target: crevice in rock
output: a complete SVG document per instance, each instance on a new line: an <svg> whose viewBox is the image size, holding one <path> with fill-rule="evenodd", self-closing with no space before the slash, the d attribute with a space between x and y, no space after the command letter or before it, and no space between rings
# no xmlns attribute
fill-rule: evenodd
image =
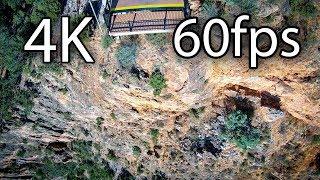
<svg viewBox="0 0 320 180"><path fill-rule="evenodd" d="M66 142L56 141L52 142L50 142L47 147L47 148L56 152L60 152L66 150L68 147Z"/></svg>
<svg viewBox="0 0 320 180"><path fill-rule="evenodd" d="M231 85L227 86L228 91L229 90L241 93L246 96L251 96L261 98L261 106L267 107L279 110L281 110L281 100L277 95L273 95L269 92L265 91L259 91L252 89L239 85ZM235 102L237 106L237 109L242 110L250 110L248 109L242 109L245 108L243 107L248 105L246 101L240 100L241 101L236 100Z"/></svg>
<svg viewBox="0 0 320 180"><path fill-rule="evenodd" d="M129 179L127 180L131 179L134 179L134 177L130 172L125 169L122 169L120 174L119 175L117 179L120 180L124 180Z"/></svg>
<svg viewBox="0 0 320 180"><path fill-rule="evenodd" d="M48 130L51 131L61 134L65 133L64 132L64 129L61 128L54 125L51 127L45 125L41 123L42 124L38 123L36 124L40 127ZM42 120L40 119L36 120L38 121ZM37 122L31 121L35 123Z"/></svg>
<svg viewBox="0 0 320 180"><path fill-rule="evenodd" d="M201 139L195 140L197 141L193 143L191 147L191 150L198 153L203 154L204 152L205 151L210 152L212 155L217 156L219 155L217 154L220 154L222 150L219 148L218 148L214 145L213 144L210 139L211 138L205 137L207 138Z"/></svg>
<svg viewBox="0 0 320 180"><path fill-rule="evenodd" d="M152 177L152 180L164 180L168 179L166 176L166 174L158 170L156 170L156 171Z"/></svg>
<svg viewBox="0 0 320 180"><path fill-rule="evenodd" d="M273 95L270 93L266 91L262 91L261 94L261 106L263 106L279 110L281 109L280 98L277 96Z"/></svg>
<svg viewBox="0 0 320 180"><path fill-rule="evenodd" d="M226 99L225 104L227 112L228 113L229 113L235 110L240 110L244 113L248 115L250 117L252 117L254 112L254 107L253 102L252 102L247 98L239 96L235 97L230 97Z"/></svg>

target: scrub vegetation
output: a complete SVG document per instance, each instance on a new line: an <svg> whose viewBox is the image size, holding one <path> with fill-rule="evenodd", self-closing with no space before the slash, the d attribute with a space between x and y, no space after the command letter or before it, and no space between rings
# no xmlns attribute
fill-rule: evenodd
<svg viewBox="0 0 320 180"><path fill-rule="evenodd" d="M74 15L70 17L71 26L70 31L73 31L81 22L86 15L84 14L77 14L79 15ZM89 39L91 32L89 25L85 27L81 33L80 32L79 38L83 43L84 41L84 43L89 41Z"/></svg>
<svg viewBox="0 0 320 180"><path fill-rule="evenodd" d="M33 178L36 179L54 179L58 177L65 179L107 179L112 179L115 173L112 171L107 163L100 160L100 154L93 153L93 149L96 147L91 142L81 141L76 141L72 143L72 149L75 153L72 160L67 162L60 162L58 163L53 161L50 155L46 156L43 161L43 165L37 168L36 172Z"/></svg>
<svg viewBox="0 0 320 180"><path fill-rule="evenodd" d="M317 10L315 6L315 2L308 0L289 0L290 5L291 9L291 14L299 17L305 19L316 17Z"/></svg>
<svg viewBox="0 0 320 180"><path fill-rule="evenodd" d="M202 18L207 19L214 17L219 15L219 10L216 6L214 2L214 0L204 0L204 1L201 8L201 12L200 14Z"/></svg>
<svg viewBox="0 0 320 180"><path fill-rule="evenodd" d="M133 42L134 43L123 43L117 50L115 55L121 67L125 69L129 69L133 67L135 65L137 53L137 44Z"/></svg>
<svg viewBox="0 0 320 180"><path fill-rule="evenodd" d="M202 107L198 108L194 108L190 109L190 114L194 117L198 119L199 117L200 119L201 114L204 113L205 109L205 107Z"/></svg>
<svg viewBox="0 0 320 180"><path fill-rule="evenodd" d="M110 36L107 34L103 36L102 41L102 47L106 49L113 43L114 39Z"/></svg>
<svg viewBox="0 0 320 180"><path fill-rule="evenodd" d="M154 95L157 96L161 94L162 88L163 90L166 86L167 87L165 78L164 77L162 73L161 75L160 69L159 71L158 69L154 71L151 76L150 79L149 83L150 85L154 90Z"/></svg>
<svg viewBox="0 0 320 180"><path fill-rule="evenodd" d="M151 129L150 133L152 141L155 143L157 143L158 138L159 134L159 130L157 129Z"/></svg>
<svg viewBox="0 0 320 180"><path fill-rule="evenodd" d="M241 8L241 12L242 11L246 13L249 13L254 14L257 9L257 1L255 0L225 0L226 3L230 5L235 5Z"/></svg>
<svg viewBox="0 0 320 180"><path fill-rule="evenodd" d="M288 24L294 26L304 26L306 33L305 31L306 38L305 36L305 41L302 43L307 46L308 46L317 42L317 37L316 32L317 26L306 26L304 25L309 24L314 21L315 22L317 21L317 17L319 14L319 9L317 9L316 2L311 0L289 0L290 9L290 13L288 17Z"/></svg>
<svg viewBox="0 0 320 180"><path fill-rule="evenodd" d="M14 111L14 107L19 106L23 108L25 113L29 113L31 111L33 104L31 100L34 96L34 94L27 90L22 90L18 87L23 69L30 64L29 57L23 52L23 46L38 24L45 17L49 17L54 22L58 19L61 7L60 2L55 0L43 0L39 1L33 0L8 0L0 2L0 93L1 91L0 98L1 101L0 106L0 120L11 120ZM1 132L2 127L0 127Z"/></svg>
<svg viewBox="0 0 320 180"><path fill-rule="evenodd" d="M137 146L133 146L132 151L133 151L133 155L136 156L140 156L141 153L141 149Z"/></svg>
<svg viewBox="0 0 320 180"><path fill-rule="evenodd" d="M101 117L97 117L96 120L96 125L99 130L101 130L101 125L103 124L104 120L105 119Z"/></svg>
<svg viewBox="0 0 320 180"><path fill-rule="evenodd" d="M251 121L247 114L243 113L243 112L239 110L237 111L231 112L227 117L226 122L223 133L223 137L224 137L229 141L235 144L240 148L245 150L254 148L258 145L260 141L261 133L258 128L256 128L251 125Z"/></svg>

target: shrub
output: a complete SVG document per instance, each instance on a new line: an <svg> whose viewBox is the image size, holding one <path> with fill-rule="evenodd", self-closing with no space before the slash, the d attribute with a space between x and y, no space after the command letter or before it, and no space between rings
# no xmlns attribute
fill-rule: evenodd
<svg viewBox="0 0 320 180"><path fill-rule="evenodd" d="M137 146L133 146L132 151L133 151L133 155L136 156L140 156L141 153L141 149Z"/></svg>
<svg viewBox="0 0 320 180"><path fill-rule="evenodd" d="M70 17L71 21L70 19L71 24L70 31L72 30L72 31L80 24L82 20L86 15L84 14L78 14ZM88 42L89 41L90 33L90 29L89 25L87 26L86 26L80 34L79 37L80 40L84 42Z"/></svg>
<svg viewBox="0 0 320 180"><path fill-rule="evenodd" d="M320 146L320 135L314 135L312 141L313 144L319 144Z"/></svg>
<svg viewBox="0 0 320 180"><path fill-rule="evenodd" d="M303 18L311 18L316 16L317 10L314 2L307 0L308 1L302 0L291 0L289 1L291 8L292 14L294 15L298 15Z"/></svg>
<svg viewBox="0 0 320 180"><path fill-rule="evenodd" d="M21 90L20 89L19 93L16 94L14 98L16 100L14 100L17 104L21 105L24 111L25 116L26 115L29 115L34 105L33 101L30 100L35 96L29 91Z"/></svg>
<svg viewBox="0 0 320 180"><path fill-rule="evenodd" d="M25 150L22 150L20 148L16 154L16 156L21 158L25 156L26 152Z"/></svg>
<svg viewBox="0 0 320 180"><path fill-rule="evenodd" d="M231 142L234 143L240 148L245 150L253 148L260 142L260 131L256 128L255 128L251 125L251 121L246 114L239 110L237 111L231 112L227 117L225 126L223 130L223 136Z"/></svg>
<svg viewBox="0 0 320 180"><path fill-rule="evenodd" d="M111 118L114 120L118 119L117 118L114 112L113 112L111 113L110 114Z"/></svg>
<svg viewBox="0 0 320 180"><path fill-rule="evenodd" d="M48 17L53 20L56 21L59 16L58 15L60 11L61 7L61 5L59 1L53 0L42 0L40 1L32 0L27 0L27 2L30 1L29 2L31 1L31 4L33 4L34 9L31 14L30 17L31 22L35 24L39 23L43 17Z"/></svg>
<svg viewBox="0 0 320 180"><path fill-rule="evenodd" d="M200 118L200 114L202 114L204 112L205 108L206 107L201 107L197 109L194 108L190 109L190 113L196 118Z"/></svg>
<svg viewBox="0 0 320 180"><path fill-rule="evenodd" d="M251 13L251 14L255 12L257 9L257 5L256 0L225 0L225 1L227 4L232 6L233 5L239 6L243 12L247 13Z"/></svg>
<svg viewBox="0 0 320 180"><path fill-rule="evenodd" d="M20 89L19 85L21 78L22 71L24 66L29 65L30 60L23 50L23 46L34 30L36 25L45 17L49 17L54 21L58 19L61 8L60 1L52 0L8 0L4 1L0 1L1 12L0 17L0 71L6 70L6 77L0 77L0 119L5 120L12 120L12 114L15 110L16 105L24 106L25 112L29 112L31 109L33 96L29 95L29 93ZM1 130L1 124L0 126L0 132Z"/></svg>
<svg viewBox="0 0 320 180"><path fill-rule="evenodd" d="M74 155L69 159L65 162L55 162L51 156L54 156L54 152L48 149L45 150L45 156L42 160L42 163L40 163L36 166L29 167L36 172L33 175L32 179L101 179L112 180L114 176L114 171L110 168L109 164L104 161L99 153L93 153L93 147L99 146L95 143L80 140L78 141L73 141L71 144L71 149Z"/></svg>
<svg viewBox="0 0 320 180"><path fill-rule="evenodd" d="M63 69L61 65L62 64L56 63L58 62L53 62L49 64L44 64L40 66L39 67L38 69L40 74L41 74L45 73L49 71L49 72L53 72L54 74L59 75L63 74Z"/></svg>
<svg viewBox="0 0 320 180"><path fill-rule="evenodd" d="M62 112L62 114L65 120L71 120L72 118L72 113L70 112Z"/></svg>
<svg viewBox="0 0 320 180"><path fill-rule="evenodd" d="M58 89L58 91L63 93L65 96L68 92L68 89L65 85L65 87Z"/></svg>
<svg viewBox="0 0 320 180"><path fill-rule="evenodd" d="M142 174L143 172L143 165L141 163L137 168L137 172L138 174Z"/></svg>
<svg viewBox="0 0 320 180"><path fill-rule="evenodd" d="M107 48L113 43L114 39L110 36L106 34L103 38L102 41L102 47L106 49Z"/></svg>
<svg viewBox="0 0 320 180"><path fill-rule="evenodd" d="M114 161L118 160L118 158L115 154L113 150L109 150L109 152L107 156L108 159L112 161Z"/></svg>
<svg viewBox="0 0 320 180"><path fill-rule="evenodd" d="M96 120L96 124L99 130L101 130L101 126L104 120L105 119L101 117L97 117Z"/></svg>
<svg viewBox="0 0 320 180"><path fill-rule="evenodd" d="M150 83L150 85L154 90L154 95L160 95L161 92L163 88L167 87L165 78L164 77L159 70L155 70L152 74L150 78L149 85Z"/></svg>
<svg viewBox="0 0 320 180"><path fill-rule="evenodd" d="M0 119L7 120L12 119L13 108L20 104L24 108L25 112L30 112L33 104L32 101L33 96L31 92L24 90L20 90L19 87L20 79L20 75L22 74L24 62L20 57L22 57L22 45L24 42L20 37L14 36L9 35L9 30L1 27L2 25L0 21L0 73L6 70L6 76L2 77L0 74L0 101L1 99L0 106ZM0 129L1 132L1 126Z"/></svg>
<svg viewBox="0 0 320 180"><path fill-rule="evenodd" d="M169 42L167 36L167 34L163 33L159 33L155 34L148 34L146 35L146 39L152 44L155 46L160 48L164 46Z"/></svg>
<svg viewBox="0 0 320 180"><path fill-rule="evenodd" d="M166 174L158 170L156 170L151 179L154 180L161 180L168 179L168 177L166 177Z"/></svg>
<svg viewBox="0 0 320 180"><path fill-rule="evenodd" d="M137 45L136 43L133 43L129 44L124 44L119 47L116 52L115 56L119 63L122 68L128 69L132 68L135 64L136 58L137 49Z"/></svg>
<svg viewBox="0 0 320 180"><path fill-rule="evenodd" d="M72 149L75 153L76 151L76 157L82 160L89 159L94 155L92 151L92 142L89 142L80 140L78 141L74 141L72 144Z"/></svg>
<svg viewBox="0 0 320 180"><path fill-rule="evenodd" d="M159 130L157 129L151 129L150 133L151 137L151 139L154 140L152 141L156 143L159 135Z"/></svg>
<svg viewBox="0 0 320 180"><path fill-rule="evenodd" d="M111 74L110 74L106 69L102 71L102 78L105 79L109 77L110 77Z"/></svg>
<svg viewBox="0 0 320 180"><path fill-rule="evenodd" d="M150 149L150 146L148 142L144 141L143 140L143 144L146 149Z"/></svg>
<svg viewBox="0 0 320 180"><path fill-rule="evenodd" d="M214 17L218 15L219 15L219 14L218 10L219 11L214 3L214 1L212 0L204 0L203 4L202 5L200 14L204 19L208 19L212 17Z"/></svg>

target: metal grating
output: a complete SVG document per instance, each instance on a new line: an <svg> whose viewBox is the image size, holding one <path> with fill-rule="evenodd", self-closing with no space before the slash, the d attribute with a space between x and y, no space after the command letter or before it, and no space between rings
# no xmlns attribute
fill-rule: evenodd
<svg viewBox="0 0 320 180"><path fill-rule="evenodd" d="M184 16L183 11L160 11L154 12L150 11L146 11L144 12L140 11L138 12L133 12L122 14L113 14L111 18L111 25L109 29L110 32L127 32L125 31L131 32L138 31L159 30L167 30L174 29L174 28L180 21L184 19Z"/></svg>
<svg viewBox="0 0 320 180"><path fill-rule="evenodd" d="M115 35L113 36L123 35L142 34L147 33L168 32L173 30L179 22L183 20L190 15L190 10L188 0L130 0L132 1L124 0L108 0L105 15L104 15L109 32L109 35ZM179 7L175 7L171 6L173 4L179 4Z"/></svg>

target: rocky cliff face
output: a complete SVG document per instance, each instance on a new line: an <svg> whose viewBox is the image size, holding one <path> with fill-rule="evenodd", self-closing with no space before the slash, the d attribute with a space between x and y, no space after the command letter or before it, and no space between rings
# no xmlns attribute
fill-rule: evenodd
<svg viewBox="0 0 320 180"><path fill-rule="evenodd" d="M138 178L165 178L206 179L210 177L222 178L277 179L293 178L298 179L318 179L320 153L319 138L320 131L319 40L309 45L304 44L302 54L294 59L283 59L277 56L259 60L259 69L249 71L247 54L241 59L234 59L231 52L221 59L210 59L202 52L195 58L187 60L176 56L170 42L161 48L151 43L146 36L116 39L107 50L101 47L101 34L97 30L86 45L96 61L93 65L85 64L77 53L73 54L71 64L65 65L57 72L42 71L41 56L35 58L31 74L26 74L21 83L22 87L32 90L38 95L34 100L35 105L31 113L25 117L17 116L17 122L6 125L6 131L1 134L0 177L29 178L35 175L42 177L38 167L42 167L51 173L48 169L53 169L56 176L64 168L70 173L71 162L89 163L83 159L89 159L94 163L104 167L103 172L107 172L115 179L126 179L134 176ZM231 142L224 139L221 134L224 131L227 115L234 110L251 111L252 126L261 131L261 140L254 149L243 150ZM134 67L129 69L121 68L116 57L117 49L128 41L133 41L137 44L136 63ZM275 28L284 23L285 1L273 6L260 2L258 17L265 17L275 13ZM150 76L155 69L159 69L166 79L167 87L156 97L149 83ZM195 0L191 5L196 15L201 4ZM232 11L229 6L223 6L227 12ZM316 37L320 37L319 30L315 30Z"/></svg>

